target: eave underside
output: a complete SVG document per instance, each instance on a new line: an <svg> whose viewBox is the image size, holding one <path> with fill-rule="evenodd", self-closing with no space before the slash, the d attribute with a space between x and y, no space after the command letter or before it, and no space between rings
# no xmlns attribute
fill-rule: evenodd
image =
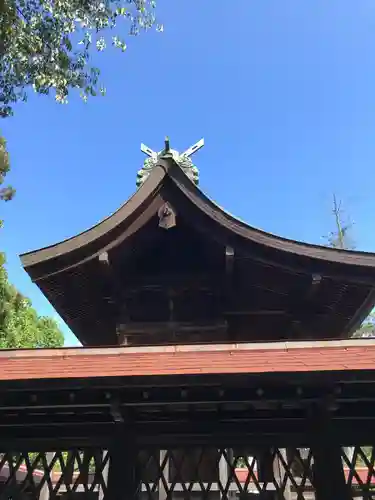
<svg viewBox="0 0 375 500"><path fill-rule="evenodd" d="M115 331L119 322L125 323L130 335L137 335L137 342L149 344L187 342L188 336L181 334L171 335L169 331L176 322L195 323L202 326L190 338L192 344L212 340L217 342L331 338L345 337L365 318L373 304L371 283L356 283L353 278L348 280L343 276L324 276L307 267L302 271L284 267L275 260L257 259L256 247L246 254L220 241L205 237L181 217L177 227L168 232L159 229L156 215L140 231L108 251L109 269L104 266L99 257L95 257L65 271L36 282L42 291L84 345L116 345L119 341ZM170 309L171 293L174 301L173 318ZM135 323L141 325L137 330Z"/></svg>

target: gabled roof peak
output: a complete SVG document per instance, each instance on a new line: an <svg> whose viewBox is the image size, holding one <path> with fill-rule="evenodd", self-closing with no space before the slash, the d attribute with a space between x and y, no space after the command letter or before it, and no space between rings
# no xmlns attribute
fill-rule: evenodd
<svg viewBox="0 0 375 500"><path fill-rule="evenodd" d="M158 152L154 151L143 143L141 145L141 151L149 157L144 160L143 167L138 172L136 186L139 188L147 178L151 172L156 166L159 159L170 157L172 158L194 184L198 185L199 181L199 172L197 168L193 163L190 157L196 152L204 146L204 140L203 138L182 153L180 153L176 150L170 148L170 140L166 136L164 149Z"/></svg>

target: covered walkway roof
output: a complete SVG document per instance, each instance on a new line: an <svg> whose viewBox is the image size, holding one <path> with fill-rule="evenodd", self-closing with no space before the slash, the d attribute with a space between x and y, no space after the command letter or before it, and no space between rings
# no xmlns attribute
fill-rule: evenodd
<svg viewBox="0 0 375 500"><path fill-rule="evenodd" d="M375 370L375 339L359 339L355 340L299 342L278 342L241 344L158 346L146 347L68 348L29 350L8 350L0 351L0 381L13 380L89 378L176 375L274 373L301 372L324 372L364 370Z"/></svg>
<svg viewBox="0 0 375 500"><path fill-rule="evenodd" d="M13 449L17 445L39 446L42 439L44 447L67 446L107 446L118 419L130 426L140 445L158 446L178 443L223 446L234 446L248 440L255 443L266 441L280 447L292 442L296 446L309 446L312 412L322 405L331 411L337 439L345 445L369 441L375 422L375 396L373 388L375 380L375 338L358 340L210 345L193 345L141 347L74 348L0 351L0 386L2 393L0 404L0 428L4 436L3 447Z"/></svg>

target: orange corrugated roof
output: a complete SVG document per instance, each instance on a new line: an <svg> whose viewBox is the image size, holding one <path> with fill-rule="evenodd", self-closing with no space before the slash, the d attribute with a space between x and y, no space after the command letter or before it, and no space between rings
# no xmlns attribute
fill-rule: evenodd
<svg viewBox="0 0 375 500"><path fill-rule="evenodd" d="M326 371L359 370L375 370L375 339L368 340L256 344L246 344L129 348L99 348L20 350L0 351L0 380L40 379L59 378L86 378L95 377L185 374L224 374Z"/></svg>

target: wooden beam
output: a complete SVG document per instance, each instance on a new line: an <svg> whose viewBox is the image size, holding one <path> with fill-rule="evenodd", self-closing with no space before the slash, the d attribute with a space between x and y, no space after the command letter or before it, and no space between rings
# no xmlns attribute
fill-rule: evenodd
<svg viewBox="0 0 375 500"><path fill-rule="evenodd" d="M311 300L318 292L322 283L323 279L323 277L319 274L313 274L312 273L310 286L306 294L306 300Z"/></svg>
<svg viewBox="0 0 375 500"><path fill-rule="evenodd" d="M225 248L225 272L227 281L230 286L232 285L234 267L235 251L233 247L227 245Z"/></svg>
<svg viewBox="0 0 375 500"><path fill-rule="evenodd" d="M322 283L323 279L322 275L316 273L311 275L310 279L310 283L304 291L299 289L294 292L290 299L290 305L287 312L290 317L291 325L291 329L293 333L293 338L302 338L310 333L309 330L311 322L318 317L320 321L326 319L326 314L318 313L314 302Z"/></svg>
<svg viewBox="0 0 375 500"><path fill-rule="evenodd" d="M141 290L150 290L161 291L171 287L176 293L185 291L186 290L205 290L210 291L217 288L220 283L220 281L216 275L210 274L191 274L164 274L160 276L151 276L127 275L126 283L124 283L124 293L131 296L133 293L137 293Z"/></svg>
<svg viewBox="0 0 375 500"><path fill-rule="evenodd" d="M128 311L126 303L126 299L123 285L120 280L118 274L113 267L108 252L106 251L101 253L98 257L103 274L104 279L109 291L108 301L115 307L116 327L120 322L128 320ZM116 331L117 337L117 342L125 344L124 339L120 340L118 331Z"/></svg>
<svg viewBox="0 0 375 500"><path fill-rule="evenodd" d="M226 328L225 322L221 321L203 324L192 323L188 322L167 321L163 322L133 322L125 323L121 326L126 335L140 335L145 334L152 335L156 335L160 333L173 332L177 335L194 332L218 332Z"/></svg>
<svg viewBox="0 0 375 500"><path fill-rule="evenodd" d="M153 447L161 449L175 448L177 442L179 447L192 446L211 446L221 448L242 447L249 442L252 446L287 447L311 447L315 437L308 425L306 419L295 421L286 421L271 418L266 421L217 423L214 419L203 424L186 420L177 426L168 422L158 425L146 422L141 425L127 427L132 433L138 447ZM75 428L64 426L47 426L36 429L14 429L10 428L2 431L1 452L24 449L41 450L64 450L88 447L101 447L106 450L113 444L115 423L111 423L103 427L80 425ZM370 443L373 436L374 420L361 419L358 423L350 420L339 422L333 422L334 432L330 439L347 446L356 443Z"/></svg>
<svg viewBox="0 0 375 500"><path fill-rule="evenodd" d="M310 268L313 272L313 273L332 280L350 284L351 283L358 285L367 285L375 288L375 276L371 273L366 273L366 269L364 266L360 271L357 267L353 272L353 268L349 270L346 274L342 274L333 269L333 265L322 260L317 260L313 262L310 261ZM306 275L309 270L309 266L295 262L291 265L283 262L278 262L272 258L263 257L259 254L251 253L246 249L240 248L241 259L246 260L252 260L259 263L272 266L276 268L284 270L292 274Z"/></svg>
<svg viewBox="0 0 375 500"><path fill-rule="evenodd" d="M113 420L117 426L122 425L124 422L124 418L121 409L121 404L119 399L117 398L113 398L110 404L110 413Z"/></svg>
<svg viewBox="0 0 375 500"><path fill-rule="evenodd" d="M238 310L228 311L224 312L224 316L278 316L287 315L287 312L284 310L271 310L264 309L254 310L248 309L250 310Z"/></svg>
<svg viewBox="0 0 375 500"><path fill-rule="evenodd" d="M198 376L193 379L179 376L157 377L138 379L132 377L125 381L121 378L105 381L99 378L92 380L60 381L43 381L44 387L30 391L32 395L38 394L36 400L30 397L30 392L26 389L22 390L20 384L16 387L3 386L3 395L0 407L0 425L9 421L16 425L16 414L20 416L22 421L36 421L40 418L53 421L54 415L60 414L67 419L84 417L86 411L90 409L98 422L98 414L106 415L110 404L111 392L121 391L121 403L127 406L164 405L178 404L181 400L181 386L189 385L186 398L183 403L198 405L205 403L215 403L238 402L251 403L259 400L289 405L293 402L302 405L316 401L326 395L334 393L340 405L340 413L348 410L347 415L352 417L356 414L361 416L372 415L374 409L375 397L373 385L375 375L374 370L363 372L327 373L319 372L294 374L293 378L288 374L270 374L262 378L262 386L264 393L261 399L257 392L260 381L258 374L244 375ZM143 397L147 390L147 400ZM359 341L354 341L357 346Z"/></svg>
<svg viewBox="0 0 375 500"><path fill-rule="evenodd" d="M119 281L118 276L114 269L110 259L109 253L106 251L101 253L98 257L105 282L109 289L109 300L114 304L119 306L121 303L123 298L121 282Z"/></svg>
<svg viewBox="0 0 375 500"><path fill-rule="evenodd" d="M299 255L292 252L281 250L266 246L267 252L263 251L261 244L251 244L244 238L238 238L236 241L236 256L242 260L248 260L287 271L293 274L300 274L305 275L309 272L315 273L327 278L345 283L350 283L368 285L375 287L375 274L371 266L353 264L353 259L350 265L345 265L345 271L342 262L335 262L322 258L316 258L305 255ZM184 211L184 216L189 218L196 228L204 235L210 235L210 239L214 240L221 244L225 243L225 232L218 228L212 220L208 220L196 207L190 207L185 201L185 206L183 206L184 200L176 196L174 198L179 205L181 212ZM328 252L334 254L331 249L320 248ZM305 246L297 244L297 248Z"/></svg>
<svg viewBox="0 0 375 500"><path fill-rule="evenodd" d="M225 267L224 284L223 282L224 290L224 295L225 303L227 307L233 307L233 289L234 281L233 283L234 278L233 273L234 275L234 268L235 252L234 248L230 246L225 246Z"/></svg>
<svg viewBox="0 0 375 500"><path fill-rule="evenodd" d="M225 261L223 281L221 287L221 291L219 288L219 300L223 301L221 306L222 308L231 310L236 307L236 302L234 298L234 271L235 253L235 249L228 245L225 248ZM223 314L224 317L228 315Z"/></svg>

